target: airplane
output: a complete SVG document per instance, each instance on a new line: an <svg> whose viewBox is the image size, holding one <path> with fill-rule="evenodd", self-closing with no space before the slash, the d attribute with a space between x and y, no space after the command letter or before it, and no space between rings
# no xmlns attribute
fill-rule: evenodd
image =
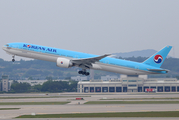
<svg viewBox="0 0 179 120"><path fill-rule="evenodd" d="M97 55L90 54L72 51L61 49L44 46L27 43L8 43L2 47L2 49L12 56L12 62L16 61L15 60L15 56L18 56L30 58L42 60L53 62L55 62L58 67L67 68L73 67L75 66L80 68L83 70L78 71L78 73L87 76L91 73L87 72L87 69L91 69L100 70L118 73L128 75L137 75L158 74L164 74L168 73L169 70L160 68L165 59L170 51L172 47L173 46L167 46L162 49L158 52L153 55L143 62L142 63L124 60L110 57L111 54Z"/></svg>

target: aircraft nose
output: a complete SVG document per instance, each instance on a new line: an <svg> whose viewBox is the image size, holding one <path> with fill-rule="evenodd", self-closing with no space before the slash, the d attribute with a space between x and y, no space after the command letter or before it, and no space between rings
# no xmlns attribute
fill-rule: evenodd
<svg viewBox="0 0 179 120"><path fill-rule="evenodd" d="M4 46L2 48L5 52L7 48L8 47Z"/></svg>

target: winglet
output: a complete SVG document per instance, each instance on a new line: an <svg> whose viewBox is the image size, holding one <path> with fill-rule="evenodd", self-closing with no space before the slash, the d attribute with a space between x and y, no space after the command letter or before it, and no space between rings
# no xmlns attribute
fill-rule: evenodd
<svg viewBox="0 0 179 120"><path fill-rule="evenodd" d="M158 52L153 55L142 63L146 64L156 67L160 68L165 59L170 51L172 47L173 46L167 46L165 47Z"/></svg>

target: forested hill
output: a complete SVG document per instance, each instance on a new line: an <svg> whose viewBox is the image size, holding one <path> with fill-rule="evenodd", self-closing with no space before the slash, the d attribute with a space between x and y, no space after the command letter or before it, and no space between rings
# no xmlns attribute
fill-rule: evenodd
<svg viewBox="0 0 179 120"><path fill-rule="evenodd" d="M23 60L13 62L9 61L5 61L2 59L0 59L0 74L4 74L9 75L10 78L13 79L21 79L30 78L28 77L35 79L44 79L48 76L51 76L55 78L64 78L68 76L69 78L72 75L77 75L77 68L61 68L56 66L56 63L46 61L36 60L25 61Z"/></svg>
<svg viewBox="0 0 179 120"><path fill-rule="evenodd" d="M56 66L56 63L38 60L25 61L23 60L17 61L13 63L14 62L9 61L5 61L2 59L0 59L0 72L1 76L3 74L9 75L11 79L23 79L27 78L34 79L44 79L49 76L53 77L54 78L70 78L71 76L75 76L79 75L77 72L79 68L75 67L71 68L61 68ZM177 58L167 58L162 66L162 68L164 68L170 70L170 72L166 75L172 75L173 77L178 76L179 76L179 59ZM119 58L122 59L129 60L131 61L142 62L148 58L145 57L130 57L126 58ZM119 74L109 72L101 71L95 71L95 77L98 78L103 75L117 75ZM166 76L165 74L164 76Z"/></svg>

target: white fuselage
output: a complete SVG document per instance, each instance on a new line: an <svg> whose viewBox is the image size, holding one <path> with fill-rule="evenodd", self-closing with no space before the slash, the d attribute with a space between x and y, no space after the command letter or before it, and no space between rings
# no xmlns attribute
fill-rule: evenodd
<svg viewBox="0 0 179 120"><path fill-rule="evenodd" d="M44 53L39 51L39 52L27 50L17 48L3 47L3 51L4 49L7 53L12 55L25 57L30 58L42 60L53 62L57 62L57 58L61 57L71 59L71 58L65 56L61 56L53 54ZM133 68L126 67L122 66L118 66L104 63L98 62L94 63L93 62L92 68L89 69L91 69L102 70L112 72L123 74L130 75L138 75L151 74L155 74L155 73L148 71L141 70L136 67L135 69Z"/></svg>

